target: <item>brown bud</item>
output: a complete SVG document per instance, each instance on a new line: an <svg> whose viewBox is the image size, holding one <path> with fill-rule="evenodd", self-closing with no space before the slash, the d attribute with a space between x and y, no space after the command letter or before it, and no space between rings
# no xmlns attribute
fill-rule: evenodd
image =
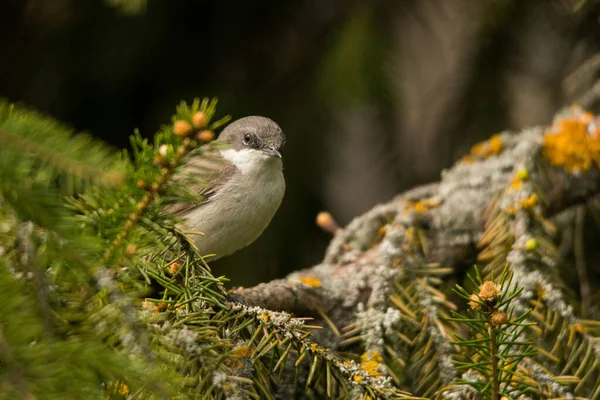
<svg viewBox="0 0 600 400"><path fill-rule="evenodd" d="M501 311L496 311L498 312L494 312L491 316L491 323L493 326L497 326L505 324L509 321L508 320L507 314Z"/></svg>
<svg viewBox="0 0 600 400"><path fill-rule="evenodd" d="M165 157L159 154L155 154L153 161L154 164L162 166L166 161Z"/></svg>
<svg viewBox="0 0 600 400"><path fill-rule="evenodd" d="M162 144L159 148L159 153L161 156L166 157L169 153L169 146L166 144Z"/></svg>
<svg viewBox="0 0 600 400"><path fill-rule="evenodd" d="M206 143L211 141L214 140L215 136L214 132L209 130L204 130L197 135L197 139L202 142Z"/></svg>
<svg viewBox="0 0 600 400"><path fill-rule="evenodd" d="M125 251L127 256L134 256L137 252L137 247L133 244L128 244Z"/></svg>
<svg viewBox="0 0 600 400"><path fill-rule="evenodd" d="M173 133L174 131L175 135L182 136L186 136L191 132L192 128L192 127L189 122L182 120L176 120L173 127Z"/></svg>
<svg viewBox="0 0 600 400"><path fill-rule="evenodd" d="M137 187L141 189L146 189L148 186L146 182L144 180L140 179L137 182Z"/></svg>
<svg viewBox="0 0 600 400"><path fill-rule="evenodd" d="M169 270L172 275L174 275L180 270L181 266L181 264L177 262L175 262L170 265Z"/></svg>
<svg viewBox="0 0 600 400"><path fill-rule="evenodd" d="M203 128L207 121L206 115L203 112L199 111L192 116L192 122L195 128Z"/></svg>
<svg viewBox="0 0 600 400"><path fill-rule="evenodd" d="M501 294L500 287L496 284L490 281L485 281L479 288L479 297L485 300L492 300L494 299Z"/></svg>
<svg viewBox="0 0 600 400"><path fill-rule="evenodd" d="M326 232L333 234L340 228L329 212L319 212L316 218L316 224L322 229Z"/></svg>
<svg viewBox="0 0 600 400"><path fill-rule="evenodd" d="M470 300L468 303L471 309L479 309L481 305L479 302L479 297L475 294L471 294L470 299Z"/></svg>

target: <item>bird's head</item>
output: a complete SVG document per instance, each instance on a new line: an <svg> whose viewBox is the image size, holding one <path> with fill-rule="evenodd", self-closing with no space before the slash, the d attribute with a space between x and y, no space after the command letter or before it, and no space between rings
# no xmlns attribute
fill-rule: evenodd
<svg viewBox="0 0 600 400"><path fill-rule="evenodd" d="M258 116L250 116L236 120L225 128L219 137L218 141L227 144L229 148L236 151L249 150L253 150L260 151L264 157L281 159L281 149L285 143L285 137L279 125L269 118Z"/></svg>

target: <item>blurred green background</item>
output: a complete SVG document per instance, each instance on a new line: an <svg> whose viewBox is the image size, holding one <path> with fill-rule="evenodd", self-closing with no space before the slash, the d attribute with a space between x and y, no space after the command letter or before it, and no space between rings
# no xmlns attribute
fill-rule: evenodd
<svg viewBox="0 0 600 400"><path fill-rule="evenodd" d="M600 38L598 2L575 0L296 0L292 1L114 0L0 0L0 97L23 102L121 148L128 146L128 137L137 126L147 138L171 118L176 103L199 96L219 96L221 115L265 115L280 123L288 137L283 160L288 187L281 209L264 235L250 247L214 264L214 273L230 275L234 284L246 286L284 276L291 271L320 262L330 237L314 225L316 213L328 209L341 225L404 189L434 180L475 143L498 131L549 122L557 108L578 101L593 109L597 106L587 91L598 79Z"/></svg>

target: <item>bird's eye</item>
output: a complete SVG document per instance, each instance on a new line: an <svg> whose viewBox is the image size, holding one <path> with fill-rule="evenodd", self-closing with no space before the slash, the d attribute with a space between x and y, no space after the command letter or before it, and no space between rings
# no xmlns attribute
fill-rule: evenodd
<svg viewBox="0 0 600 400"><path fill-rule="evenodd" d="M243 143L246 145L250 144L252 137L250 133L246 133L245 135L244 133Z"/></svg>

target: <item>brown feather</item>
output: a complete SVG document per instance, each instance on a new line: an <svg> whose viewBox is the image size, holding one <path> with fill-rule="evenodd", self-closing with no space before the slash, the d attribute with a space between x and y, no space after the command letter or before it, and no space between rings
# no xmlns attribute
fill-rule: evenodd
<svg viewBox="0 0 600 400"><path fill-rule="evenodd" d="M166 205L166 210L178 216L186 213L195 208L210 201L219 188L229 180L236 171L236 167L232 164L223 159L219 151L215 150L205 151L201 156L191 154L183 168L173 177L174 181L183 181L189 185L189 190L202 196L201 201L196 203L177 203Z"/></svg>

